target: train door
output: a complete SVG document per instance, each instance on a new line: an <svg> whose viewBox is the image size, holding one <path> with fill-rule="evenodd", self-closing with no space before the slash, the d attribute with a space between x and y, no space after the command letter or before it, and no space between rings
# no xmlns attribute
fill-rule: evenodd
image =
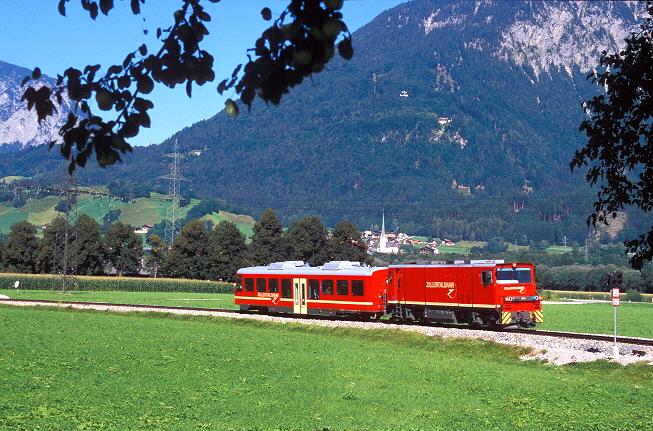
<svg viewBox="0 0 653 431"><path fill-rule="evenodd" d="M406 303L408 303L422 307L425 305L426 286L425 275L426 267L421 265L410 265L405 272L405 283L406 287L404 296Z"/></svg>
<svg viewBox="0 0 653 431"><path fill-rule="evenodd" d="M458 294L458 299L460 307L471 307L474 302L473 293L473 289L471 277L472 273L471 267L465 266L460 266L457 268Z"/></svg>
<svg viewBox="0 0 653 431"><path fill-rule="evenodd" d="M473 285L472 289L474 293L473 302L475 306L493 306L495 303L495 291L494 286L492 283L492 272L490 267L474 267L472 271L472 276L471 278Z"/></svg>
<svg viewBox="0 0 653 431"><path fill-rule="evenodd" d="M406 287L404 277L405 273L405 269L397 269L395 274L396 286L396 300L403 304L406 299Z"/></svg>
<svg viewBox="0 0 653 431"><path fill-rule="evenodd" d="M294 313L299 314L307 314L307 305L306 301L307 295L307 280L304 278L293 278L293 287L294 309Z"/></svg>

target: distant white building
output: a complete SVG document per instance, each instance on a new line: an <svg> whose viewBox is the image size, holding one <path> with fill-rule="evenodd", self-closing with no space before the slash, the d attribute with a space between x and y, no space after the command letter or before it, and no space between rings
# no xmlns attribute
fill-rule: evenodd
<svg viewBox="0 0 653 431"><path fill-rule="evenodd" d="M383 215L381 232L379 240L379 244L376 250L377 253L388 254L394 254L399 253L399 247L396 242L392 241L388 241L388 239L385 230L385 220Z"/></svg>

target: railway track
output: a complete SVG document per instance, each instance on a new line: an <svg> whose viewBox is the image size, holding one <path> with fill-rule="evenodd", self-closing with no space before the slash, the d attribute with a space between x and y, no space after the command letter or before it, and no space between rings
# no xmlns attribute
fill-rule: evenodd
<svg viewBox="0 0 653 431"><path fill-rule="evenodd" d="M171 312L181 313L188 312L199 312L215 314L232 313L256 316L258 314L229 309L194 307L166 306L162 305L132 304L73 301L64 301L17 299L0 299L0 304L4 303L12 305L37 305L66 306L82 308L111 310L126 309L133 310ZM533 329L524 329L508 328L500 330L485 328L472 327L465 325L443 324L425 324L417 322L408 323L385 320L376 321L389 325L408 325L425 326L466 330L476 330L505 333L555 337L561 338L609 342L614 342L614 336L610 335L590 334L554 331L548 331ZM277 314L273 316L288 319L320 320L341 321L346 321L346 319L339 317L308 315L299 316L290 314ZM619 344L646 346L653 346L653 339L630 337L622 337L618 336L616 340ZM366 322L362 320L352 320Z"/></svg>
<svg viewBox="0 0 653 431"><path fill-rule="evenodd" d="M615 340L613 335L590 334L563 332L536 330L530 330L516 329L515 332L543 336L550 336L555 337L597 341L612 342ZM631 344L647 346L653 346L653 339L630 337L623 337L617 336L616 341L622 344Z"/></svg>

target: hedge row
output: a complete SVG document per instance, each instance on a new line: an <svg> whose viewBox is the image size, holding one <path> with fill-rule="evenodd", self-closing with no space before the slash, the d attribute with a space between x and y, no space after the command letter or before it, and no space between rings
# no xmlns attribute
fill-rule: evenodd
<svg viewBox="0 0 653 431"><path fill-rule="evenodd" d="M68 281L67 290L94 291L155 292L207 293L233 293L233 284L229 283L198 280L141 278L76 276L73 281ZM0 288L5 289L14 288L15 282L19 280L19 289L30 290L62 290L62 278L50 275L0 274Z"/></svg>

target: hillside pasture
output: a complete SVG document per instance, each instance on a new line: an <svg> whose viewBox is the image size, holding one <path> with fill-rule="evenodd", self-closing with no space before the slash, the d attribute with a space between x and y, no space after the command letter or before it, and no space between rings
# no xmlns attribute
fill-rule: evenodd
<svg viewBox="0 0 653 431"><path fill-rule="evenodd" d="M229 221L235 223L237 227L247 238L251 238L253 234L253 228L255 221L251 216L243 215L238 215L222 211L219 211L219 213L208 214L202 217L201 220L210 220L215 226L222 221Z"/></svg>
<svg viewBox="0 0 653 431"><path fill-rule="evenodd" d="M10 203L6 202L2 202L0 205L0 232L7 234L10 230L11 225L15 223L23 221L28 219L29 214L30 213L21 209L14 208Z"/></svg>
<svg viewBox="0 0 653 431"><path fill-rule="evenodd" d="M153 193L151 198L139 198L127 202L107 196L95 195L89 190L83 190L86 192L76 195L77 214L85 214L92 218L102 225L108 212L119 209L120 213L118 220L138 228L146 224L154 225L166 219L170 202L166 200L164 195ZM26 220L35 225L40 236L42 233L41 227L52 222L53 219L60 214L54 209L60 200L60 196L49 196L38 199L31 199L25 193L26 204L19 208L14 208L11 202L0 202L0 232L8 233L14 223ZM224 219L236 223L238 229L249 238L253 233L252 229L255 222L251 216L231 214L223 211L203 216L203 220L212 220L215 225ZM177 217L184 218L190 209L202 201L195 199L191 199L188 205L180 208Z"/></svg>

